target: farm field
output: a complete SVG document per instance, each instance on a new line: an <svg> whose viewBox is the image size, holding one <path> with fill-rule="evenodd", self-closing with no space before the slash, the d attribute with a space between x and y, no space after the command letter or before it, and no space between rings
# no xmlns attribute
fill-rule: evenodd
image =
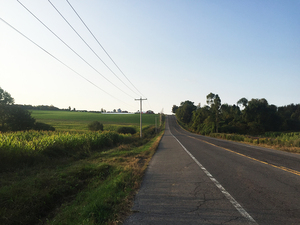
<svg viewBox="0 0 300 225"><path fill-rule="evenodd" d="M87 126L90 122L94 121L98 121L104 124L104 130L112 130L114 126L129 125L138 127L140 122L140 114L106 114L87 112L58 111L49 111L37 110L33 110L31 115L35 118L37 122L41 122L46 123L56 128L56 130L88 130ZM159 115L155 114L143 114L142 117L143 126L155 125L155 119L157 116L159 122Z"/></svg>
<svg viewBox="0 0 300 225"><path fill-rule="evenodd" d="M160 133L156 134L154 124L156 115L143 115L143 138L139 138L139 115L104 115L92 113L49 111L33 111L32 115L37 121L50 124L55 127L57 131L32 131L0 133L0 158L2 162L0 166L0 224L118 224L129 211L129 203L132 195L139 186L145 169L156 149L163 134L163 126ZM104 124L104 131L96 132L88 131L87 124L96 120ZM137 129L137 134L118 134L115 129L120 126L133 127Z"/></svg>

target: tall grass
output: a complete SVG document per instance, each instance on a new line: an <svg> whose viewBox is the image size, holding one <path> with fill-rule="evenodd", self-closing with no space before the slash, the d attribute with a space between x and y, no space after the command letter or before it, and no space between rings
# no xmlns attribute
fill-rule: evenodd
<svg viewBox="0 0 300 225"><path fill-rule="evenodd" d="M288 133L284 132L268 132L264 134L262 138L259 139L260 143L274 144L277 145L287 147L300 147L300 132L292 132Z"/></svg>
<svg viewBox="0 0 300 225"><path fill-rule="evenodd" d="M146 163L154 152L162 135L154 139L156 130L150 126L143 130L144 138L140 139L139 134L133 135L119 134L113 131L95 132L41 132L35 131L8 133L0 133L0 157L1 161L0 184L0 223L9 225L16 224L117 224L112 221L120 220L120 211L124 212L129 209L128 199L133 190L138 187Z"/></svg>
<svg viewBox="0 0 300 225"><path fill-rule="evenodd" d="M65 157L75 157L79 154L86 154L91 151L101 150L107 147L112 147L120 143L129 142L132 135L119 134L113 131L105 131L101 133L97 132L61 132L39 131L25 131L27 132L0 133L0 159L1 157L0 171L8 170L29 164L42 162L50 158Z"/></svg>
<svg viewBox="0 0 300 225"><path fill-rule="evenodd" d="M289 133L281 132L268 132L263 135L255 137L247 135L234 134L220 133L211 133L209 136L223 139L236 141L245 142L256 144L267 145L276 147L280 148L284 150L289 150L286 148L299 148L300 146L300 132L293 132ZM290 149L295 152L299 152L299 149Z"/></svg>

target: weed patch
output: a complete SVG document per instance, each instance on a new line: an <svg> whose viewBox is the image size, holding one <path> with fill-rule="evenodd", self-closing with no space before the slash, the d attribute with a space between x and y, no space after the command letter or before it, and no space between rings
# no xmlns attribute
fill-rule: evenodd
<svg viewBox="0 0 300 225"><path fill-rule="evenodd" d="M229 140L243 142L261 146L273 148L279 150L297 153L300 153L300 133L298 132L287 133L281 132L269 132L264 135L258 136L257 137L246 135L235 134L213 133L212 133L207 136Z"/></svg>
<svg viewBox="0 0 300 225"><path fill-rule="evenodd" d="M154 152L162 135L149 135L141 141L137 135L121 135L115 132L106 132L95 134L98 132L60 132L50 132L46 134L42 132L24 132L20 134L13 133L9 136L1 136L2 140L11 141L12 145L7 143L0 148L0 155L6 157L8 169L2 165L2 169L0 173L0 224L110 224L117 223L122 220L122 216L129 212L129 200L138 186L147 164Z"/></svg>

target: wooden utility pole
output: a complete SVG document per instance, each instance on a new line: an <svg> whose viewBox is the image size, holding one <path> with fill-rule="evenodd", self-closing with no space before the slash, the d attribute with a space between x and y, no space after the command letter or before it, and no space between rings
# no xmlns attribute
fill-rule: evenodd
<svg viewBox="0 0 300 225"><path fill-rule="evenodd" d="M164 109L162 109L160 115L160 128L162 125L162 117Z"/></svg>
<svg viewBox="0 0 300 225"><path fill-rule="evenodd" d="M144 100L148 100L146 99L142 99L142 97L139 98L141 99L135 99L136 101L139 100L140 102L140 138L142 138L142 101Z"/></svg>

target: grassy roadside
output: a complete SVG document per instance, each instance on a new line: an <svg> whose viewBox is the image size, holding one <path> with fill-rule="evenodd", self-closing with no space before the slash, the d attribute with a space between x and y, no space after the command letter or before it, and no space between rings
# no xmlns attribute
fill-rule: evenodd
<svg viewBox="0 0 300 225"><path fill-rule="evenodd" d="M155 151L163 134L163 131L154 137L146 132L143 141L137 140L130 143L125 143L111 149L106 148L99 151L92 151L76 157L68 157L56 158L46 163L40 163L29 165L9 171L5 171L0 174L0 224L110 224L119 224L122 219L130 212L130 201L136 189L138 188L148 162Z"/></svg>
<svg viewBox="0 0 300 225"><path fill-rule="evenodd" d="M219 133L213 133L207 136L233 141L240 142L247 144L259 146L269 148L276 150L284 151L294 153L300 153L300 147L298 147L300 143L300 139L298 135L294 138L291 139L293 140L285 140L279 137L280 138L273 138L261 136L256 137L248 135L233 134ZM291 135L293 134L291 133L287 133Z"/></svg>
<svg viewBox="0 0 300 225"><path fill-rule="evenodd" d="M264 135L260 136L256 136L236 134L220 133L213 133L206 135L211 137L232 141L239 142L247 144L259 146L269 148L276 150L277 150L300 154L300 132L283 133L279 132L269 132ZM195 132L184 124L180 122L177 119L177 123L184 129L190 132Z"/></svg>
<svg viewBox="0 0 300 225"><path fill-rule="evenodd" d="M130 212L131 204L135 191L139 188L144 172L161 139L163 132L155 138L143 146L132 149L128 149L128 146L121 146L101 154L101 159L105 161L106 165L111 168L111 174L103 181L99 180L95 180L89 184L89 187L79 194L70 204L66 204L61 207L60 212L48 223L53 225L60 224L120 224Z"/></svg>

